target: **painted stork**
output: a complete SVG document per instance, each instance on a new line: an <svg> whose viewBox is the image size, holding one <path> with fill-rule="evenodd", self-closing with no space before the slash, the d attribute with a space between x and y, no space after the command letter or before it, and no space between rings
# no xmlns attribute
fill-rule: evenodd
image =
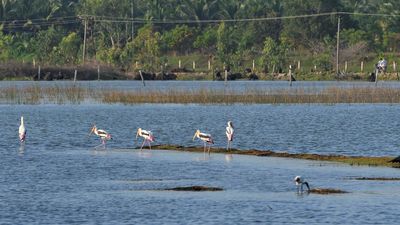
<svg viewBox="0 0 400 225"><path fill-rule="evenodd" d="M113 138L111 136L107 131L101 129L97 129L96 125L93 125L93 126L89 134L90 136L93 133L101 139L102 143L102 144L95 147L96 148L100 146L104 146L105 149L106 141L107 141Z"/></svg>
<svg viewBox="0 0 400 225"><path fill-rule="evenodd" d="M24 125L23 115L22 117L21 115L21 123L19 127L19 139L21 143L25 141L26 137L26 129Z"/></svg>
<svg viewBox="0 0 400 225"><path fill-rule="evenodd" d="M228 143L227 144L227 150L230 150L231 148L231 144L233 140L234 132L233 123L230 121L228 121L226 129L226 134Z"/></svg>
<svg viewBox="0 0 400 225"><path fill-rule="evenodd" d="M154 142L155 140L153 133L150 131L144 130L140 128L138 128L136 136L136 141L138 137L139 136L144 138L142 139L144 139L140 149L141 151L146 142L148 143L150 149L151 151L151 142Z"/></svg>
<svg viewBox="0 0 400 225"><path fill-rule="evenodd" d="M196 137L197 137L197 138L202 140L204 143L204 153L205 153L207 145L208 143L209 145L208 150L208 154L210 154L211 143L212 144L214 144L212 137L210 134L202 133L201 134L200 130L197 130L194 135L193 138L193 142Z"/></svg>
<svg viewBox="0 0 400 225"><path fill-rule="evenodd" d="M296 176L294 179L295 183L297 187L297 189L299 193L303 192L303 185L307 185L306 186L309 192L310 190L310 188L308 182L307 183L304 179L303 180L301 176Z"/></svg>

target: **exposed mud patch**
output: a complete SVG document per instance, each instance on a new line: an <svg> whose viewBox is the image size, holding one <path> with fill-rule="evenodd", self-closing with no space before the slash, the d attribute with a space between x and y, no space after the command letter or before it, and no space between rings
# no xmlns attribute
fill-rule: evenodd
<svg viewBox="0 0 400 225"><path fill-rule="evenodd" d="M200 186L188 186L186 187L178 187L165 189L163 190L174 191L187 191L196 192L213 191L223 191L223 189L218 187L214 187Z"/></svg>
<svg viewBox="0 0 400 225"><path fill-rule="evenodd" d="M323 188L314 188L309 191L309 193L316 194L320 194L324 195L331 194L341 194L348 193L348 192L341 190L337 189Z"/></svg>

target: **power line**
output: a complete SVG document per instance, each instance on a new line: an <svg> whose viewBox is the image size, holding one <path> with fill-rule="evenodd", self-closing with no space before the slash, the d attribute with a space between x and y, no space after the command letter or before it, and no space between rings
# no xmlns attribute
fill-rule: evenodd
<svg viewBox="0 0 400 225"><path fill-rule="evenodd" d="M91 20L95 22L120 23L127 23L144 24L150 22L154 24L194 24L219 23L224 22L228 23L235 22L256 22L293 19L306 18L320 17L325 16L338 16L342 15L363 16L390 17L400 17L400 15L394 14L365 13L349 12L328 12L326 13L309 14L303 15L285 16L269 17L253 18L231 19L200 20L147 20L139 18L128 18L103 16L89 15L68 16L62 17L55 17L48 19L36 19L16 20L0 21L3 24L7 24L8 28L22 28L28 25L33 26L67 25L68 24L79 23L83 20L87 19Z"/></svg>

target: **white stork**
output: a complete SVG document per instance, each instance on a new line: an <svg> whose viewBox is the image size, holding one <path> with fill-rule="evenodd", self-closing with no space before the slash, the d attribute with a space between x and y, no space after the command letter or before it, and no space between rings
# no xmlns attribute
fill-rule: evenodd
<svg viewBox="0 0 400 225"><path fill-rule="evenodd" d="M101 129L97 129L96 125L93 125L93 126L89 134L90 136L93 132L96 136L100 137L100 138L102 142L102 144L95 147L96 148L100 146L104 146L105 149L106 141L107 141L113 138L111 136L107 131Z"/></svg>
<svg viewBox="0 0 400 225"><path fill-rule="evenodd" d="M201 134L200 130L197 130L194 135L193 138L193 142L196 137L197 137L197 138L202 140L204 143L204 152L205 154L207 144L209 144L208 150L208 154L210 154L211 143L212 144L214 144L212 137L210 134L202 133Z"/></svg>
<svg viewBox="0 0 400 225"><path fill-rule="evenodd" d="M144 139L140 149L141 151L146 142L148 143L150 149L151 151L151 142L154 142L155 140L153 133L150 131L144 130L140 128L138 128L136 136L136 141L138 137L139 136L144 138Z"/></svg>
<svg viewBox="0 0 400 225"><path fill-rule="evenodd" d="M231 144L233 140L234 132L233 123L230 121L228 121L226 129L226 134L228 143L227 144L227 150L230 150L231 148Z"/></svg>
<svg viewBox="0 0 400 225"><path fill-rule="evenodd" d="M295 183L297 187L298 192L301 193L303 192L303 185L307 185L306 186L309 192L310 190L310 188L308 182L307 183L304 179L303 180L301 176L296 176L294 179Z"/></svg>
<svg viewBox="0 0 400 225"><path fill-rule="evenodd" d="M24 125L23 115L22 117L21 115L21 123L19 127L19 139L21 143L25 141L26 135L26 129Z"/></svg>

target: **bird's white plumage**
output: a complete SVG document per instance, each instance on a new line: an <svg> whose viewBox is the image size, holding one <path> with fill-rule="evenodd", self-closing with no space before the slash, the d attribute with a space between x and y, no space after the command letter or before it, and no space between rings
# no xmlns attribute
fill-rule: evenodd
<svg viewBox="0 0 400 225"><path fill-rule="evenodd" d="M24 125L24 120L22 116L21 118L21 122L19 128L19 138L21 142L25 141L26 135L26 129Z"/></svg>
<svg viewBox="0 0 400 225"><path fill-rule="evenodd" d="M229 125L226 128L226 134L228 141L233 141L234 130L233 125L231 121L230 120L227 124Z"/></svg>
<svg viewBox="0 0 400 225"><path fill-rule="evenodd" d="M154 142L155 140L153 133L150 131L145 130L141 128L138 128L136 136L136 140L138 137L138 136L142 137L144 139L140 149L141 151L146 142L148 143L150 150L151 148L151 142Z"/></svg>

